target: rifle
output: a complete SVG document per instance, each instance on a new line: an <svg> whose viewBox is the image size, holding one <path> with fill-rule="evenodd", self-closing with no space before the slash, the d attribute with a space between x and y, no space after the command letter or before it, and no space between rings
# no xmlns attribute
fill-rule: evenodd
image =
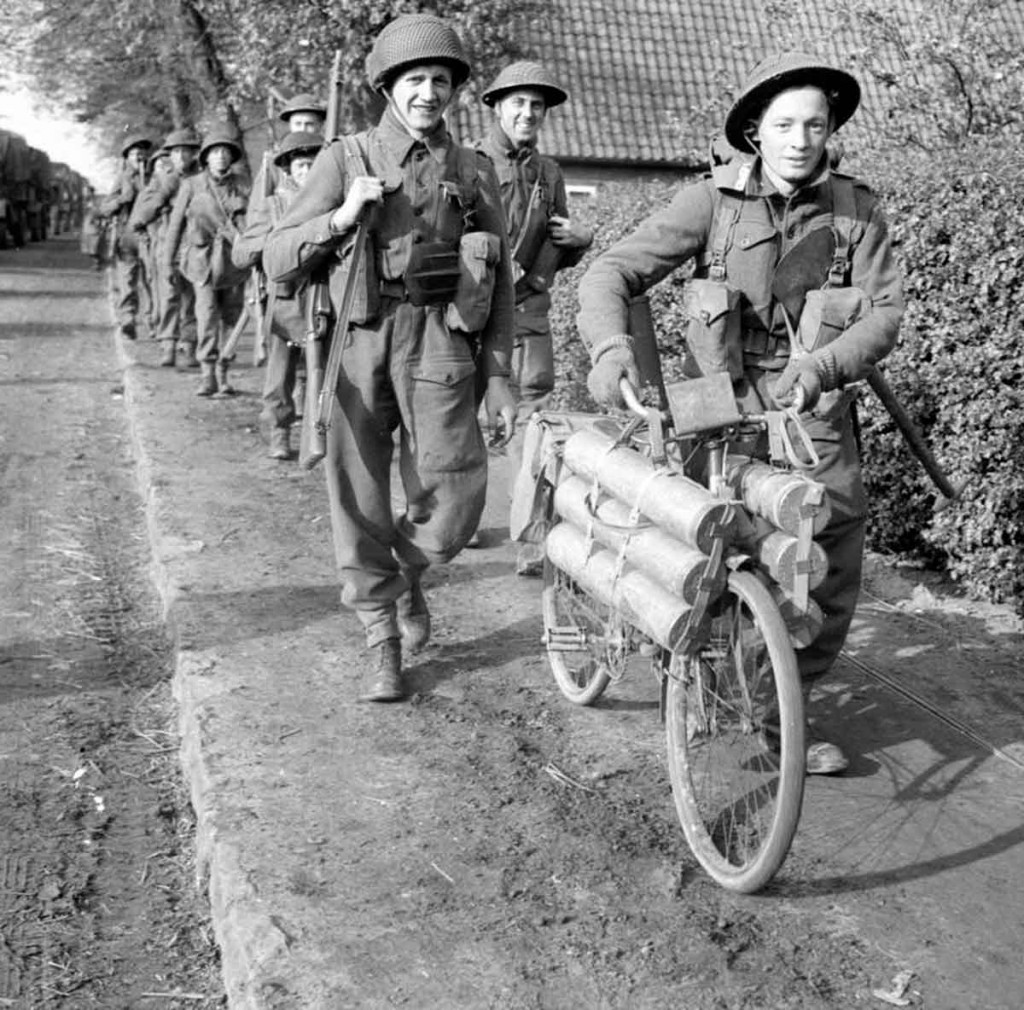
<svg viewBox="0 0 1024 1010"><path fill-rule="evenodd" d="M326 454L326 426L330 421L330 407L325 417L321 418L321 404L325 397L333 404L340 363L340 350L348 323L348 311L340 313L345 317L345 329L335 328L335 336L330 355L338 359L334 372L333 385L326 386L324 344L330 330L331 308L328 285L327 269L323 267L310 282L307 331L304 349L306 365L306 402L303 413L303 425L300 443L300 464L307 469L315 467ZM325 144L329 144L338 132L340 113L340 97L342 53L339 48L334 55L330 76L327 108L324 127ZM346 293L354 282L355 272L350 264L350 271L346 281ZM357 248L353 250L353 264L360 251L361 242L357 242Z"/></svg>
<svg viewBox="0 0 1024 1010"><path fill-rule="evenodd" d="M252 304L255 329L255 337L253 355L254 364L260 367L266 360L270 325L271 321L267 312L268 298L268 289L267 278L261 263L252 267L250 281L252 290L250 299ZM264 151L261 170L263 182L262 196L265 202L270 200L274 192L274 184L270 151Z"/></svg>

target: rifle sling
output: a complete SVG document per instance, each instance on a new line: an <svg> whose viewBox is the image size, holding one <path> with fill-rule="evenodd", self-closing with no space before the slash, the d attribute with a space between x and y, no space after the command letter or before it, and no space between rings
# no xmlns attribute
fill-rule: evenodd
<svg viewBox="0 0 1024 1010"><path fill-rule="evenodd" d="M366 247L368 234L367 215L364 208L356 232L349 260L341 304L338 312L325 367L323 383L320 393L316 423L317 428L322 434L329 428L341 367L341 356L348 332L355 291ZM354 148L365 164L365 156L356 141L346 136L341 139L351 154ZM370 173L368 164L365 169Z"/></svg>

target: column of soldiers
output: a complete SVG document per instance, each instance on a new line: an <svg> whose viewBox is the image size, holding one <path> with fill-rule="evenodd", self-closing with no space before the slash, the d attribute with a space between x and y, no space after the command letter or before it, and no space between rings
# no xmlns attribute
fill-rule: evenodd
<svg viewBox="0 0 1024 1010"><path fill-rule="evenodd" d="M472 68L453 26L431 14L398 16L380 31L366 63L368 81L387 106L375 127L351 136L322 138L324 107L302 95L281 113L290 130L249 197L228 170L241 151L237 141L215 131L199 142L173 134L165 144L175 170L153 181L154 196L178 186L166 231L155 238L168 282L159 286L162 318L176 311L177 326L160 331L168 364L183 330L170 293L183 277L194 290L203 394L231 392L220 336L239 315L241 290L212 284L208 236L233 230L233 262L241 270L264 269L269 282L270 343L262 413L274 458L293 459L288 430L296 416L297 351L309 329L308 301L313 283L326 285L334 318L343 317L337 384L324 392L334 409L323 459L342 603L356 613L364 629L369 658L361 670L360 700L396 702L409 691L403 656L426 646L433 626L422 577L431 563L448 561L472 540L484 505L488 460L480 417L516 462L515 429L547 403L555 387L549 291L556 272L579 261L593 242L592 232L569 217L563 173L535 148L547 111L569 97L543 66L523 60L505 68L481 97L496 113L491 131L468 146L455 143L443 117ZM587 384L599 404L621 408L620 379L640 380L627 320L630 302L681 264L695 258L702 277L712 264L740 293L744 373L739 391L753 404L802 410L822 464L813 474L827 486L834 518L818 539L830 556L830 576L815 595L827 618L819 640L799 655L807 685L828 672L845 638L859 585L865 506L848 397L842 391L891 349L904 303L884 220L869 190L832 167L825 144L857 107L860 89L854 77L807 54L789 53L755 67L725 119L732 157L653 214L634 234L597 257L580 284L579 330L593 361ZM836 286L863 288L870 308L833 343L803 356L790 352L790 329L770 290L775 262L803 236L847 218L860 224L839 258L818 264ZM818 773L841 771L847 759L834 744L811 738L807 768ZM396 449L406 509L394 514L390 467ZM535 575L540 556L519 552L517 572ZM199 172L190 175L182 152L198 148ZM133 220L147 228L155 218L141 211ZM791 204L801 212L783 234ZM127 146L125 193L133 179Z"/></svg>

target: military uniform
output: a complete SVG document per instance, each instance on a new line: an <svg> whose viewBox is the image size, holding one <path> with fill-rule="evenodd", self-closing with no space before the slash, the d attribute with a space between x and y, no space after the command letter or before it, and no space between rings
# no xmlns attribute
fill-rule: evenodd
<svg viewBox="0 0 1024 1010"><path fill-rule="evenodd" d="M496 121L487 135L473 145L488 156L494 164L506 218L515 287L515 329L511 384L519 402L519 420L524 420L534 411L544 409L554 388L554 360L549 318L551 303L550 286L557 271L576 265L583 257L593 240L577 245L554 245L547 236L552 217L568 218L568 210L564 175L555 159L540 154L533 143L517 145ZM481 97L491 107L511 91L527 89L539 92L545 98L545 110L564 103L568 97L539 64L522 60L505 68Z"/></svg>
<svg viewBox="0 0 1024 1010"><path fill-rule="evenodd" d="M136 318L140 308L140 288L144 289L147 281L136 238L127 225L135 201L144 187L140 169L132 169L125 160L113 191L100 202L100 214L110 219L113 232L117 320L122 333L131 339L136 337ZM128 138L122 148L122 157L126 159L130 151L137 147L148 151L153 145L149 139L139 134Z"/></svg>
<svg viewBox="0 0 1024 1010"><path fill-rule="evenodd" d="M839 204L849 200L854 221L841 285L861 288L871 300L867 313L815 356L813 363L823 395L814 410L803 418L822 462L809 475L826 485L832 519L817 538L829 556L828 578L811 593L826 617L819 637L797 656L802 677L813 678L827 671L843 646L859 590L866 510L850 397L842 387L861 378L893 348L904 306L901 278L895 265L883 212L868 186L830 170L826 154L812 176L787 197L769 180L760 157L739 156L716 168L710 177L682 189L667 207L652 214L633 234L599 256L580 283L579 330L594 359L594 377L605 354L618 355L628 348L626 320L628 299L642 293L688 260L697 260L697 276L707 276L713 258L722 257L727 284L740 292L744 375L735 388L749 407L772 405L792 353L783 309L771 293L775 268L784 255L810 233L838 227ZM803 57L782 63L782 74L807 71L801 83L819 66ZM765 72L746 91L778 89L778 79ZM736 149L745 143L738 126L740 109L726 132ZM732 220L722 225L723 207ZM623 375L631 363L623 359Z"/></svg>
<svg viewBox="0 0 1024 1010"><path fill-rule="evenodd" d="M169 172L155 174L138 198L128 223L135 230L144 229L148 232L153 262L159 312L157 335L164 349L163 363L174 365L176 347L186 353L186 364L197 368L196 349L198 339L193 288L178 269L172 267L166 254L167 231L172 209L183 178L194 176L199 168L193 166L183 175L172 166ZM169 135L164 145L167 150L180 145L200 147L201 143L198 135L188 130L179 130Z"/></svg>
<svg viewBox="0 0 1024 1010"><path fill-rule="evenodd" d="M306 284L287 282L271 285L266 311L270 318L270 342L264 380L262 421L270 429L271 453L275 458L291 459L288 432L297 415L294 395L302 345L306 329ZM286 170L293 154L318 152L323 146L323 136L314 134L294 133L285 138L273 162L281 177L271 197L251 195L244 229L236 239L233 248L233 260L242 269L262 268L262 257L266 239L272 229L282 218L300 189Z"/></svg>
<svg viewBox="0 0 1024 1010"><path fill-rule="evenodd" d="M465 210L473 213L476 229L504 237L504 219L490 162L455 145L443 126L424 141L415 141L388 110L377 127L354 138L367 161L367 170L346 156L344 143L335 140L316 162L292 206L268 240L263 258L272 280L293 280L326 258L343 259L347 251L329 231L330 214L342 203L352 173L372 174L385 180L386 199L371 215L369 260L356 297L351 334L344 354L333 424L328 433L327 478L337 563L343 583L342 600L365 620L370 646L394 634L393 604L409 583L404 570L420 571L433 561L447 561L463 547L477 525L484 504L487 455L476 417L474 376L509 375L512 293L507 246L503 240L490 316L477 341L445 325L445 305L412 305L404 277L414 245L436 241L458 244ZM407 498L406 514L394 521L389 490L393 432L401 433L401 467ZM332 271L331 300L338 305L344 269Z"/></svg>
<svg viewBox="0 0 1024 1010"><path fill-rule="evenodd" d="M230 286L221 287L213 273L214 244L235 235L244 219L248 189L230 169L220 179L205 167L195 175L181 180L168 223L164 253L164 267L169 272L179 269L194 290L198 340L197 354L202 368L202 382L198 391L200 395L235 392L227 378L230 359L221 356L222 342L238 320L244 305L243 277ZM205 157L214 146L223 145L230 147L236 161L242 151L232 130L215 129L205 138L199 161L205 165Z"/></svg>

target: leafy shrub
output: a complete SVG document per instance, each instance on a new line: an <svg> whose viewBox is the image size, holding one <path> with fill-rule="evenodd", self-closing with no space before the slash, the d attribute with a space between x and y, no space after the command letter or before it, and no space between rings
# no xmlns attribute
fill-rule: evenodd
<svg viewBox="0 0 1024 1010"><path fill-rule="evenodd" d="M1024 615L1024 470L1018 462L1024 435L1024 277L1024 147L1019 137L975 139L936 158L906 150L864 158L849 168L872 184L885 205L897 258L904 272L907 306L898 347L882 366L890 385L925 436L954 484L964 484L961 500L936 512L937 494L876 397L866 390L859 401L865 478L872 509L868 541L876 550L910 556L944 570L974 596L1011 604ZM595 246L580 266L562 273L554 292L552 316L560 405L568 409L595 409L584 386L589 363L575 326L577 284L594 256L631 231L648 214L669 201L678 183L615 183L602 187L595 204L571 210L595 229ZM680 296L683 270L650 291L666 374L671 379L679 365L683 327Z"/></svg>
<svg viewBox="0 0 1024 1010"><path fill-rule="evenodd" d="M866 483L872 505L871 544L879 550L908 552L940 564L972 594L998 602L1010 602L1024 614L1024 472L1018 460L1024 432L1024 362L1019 341L1024 331L1024 207L1018 197L1024 180L1024 143L1018 136L997 140L989 136L944 153L941 159L906 153L872 159L869 179L885 203L897 255L904 272L907 307L898 347L882 366L891 386L924 433L954 485L964 485L960 501L934 513L937 495L876 399L865 396L862 407Z"/></svg>

